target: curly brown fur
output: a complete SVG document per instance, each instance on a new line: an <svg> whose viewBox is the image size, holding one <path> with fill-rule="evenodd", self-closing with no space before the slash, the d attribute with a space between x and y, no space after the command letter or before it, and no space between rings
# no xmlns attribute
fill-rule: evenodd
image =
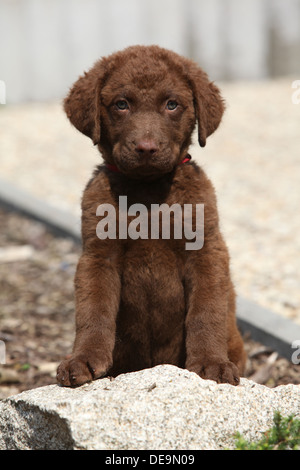
<svg viewBox="0 0 300 470"><path fill-rule="evenodd" d="M105 375L114 375L167 363L187 368L205 378L237 385L246 360L243 345L235 320L235 295L230 276L228 252L220 231L214 188L203 170L193 162L179 164L187 154L194 128L198 122L199 145L204 146L208 136L216 130L222 118L224 103L218 89L195 63L172 52L155 46L134 46L100 60L74 84L64 104L67 115L74 126L81 132L91 138L102 154L105 164L98 167L85 190L82 201L82 229L83 251L78 264L75 280L76 302L76 336L72 354L62 362L58 369L58 383L67 386L76 386ZM205 204L204 245L201 250L185 250L185 238L155 239L122 239L118 231L118 196L127 196L129 205L136 203L144 204L149 211L149 227L151 227L150 210L151 204ZM110 204L117 209L116 238L99 239L96 234L96 227L99 221L96 211L99 204ZM174 222L171 217L171 235Z"/></svg>

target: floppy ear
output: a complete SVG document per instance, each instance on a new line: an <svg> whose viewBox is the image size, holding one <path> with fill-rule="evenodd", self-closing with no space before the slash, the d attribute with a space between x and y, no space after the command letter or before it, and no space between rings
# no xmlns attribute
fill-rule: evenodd
<svg viewBox="0 0 300 470"><path fill-rule="evenodd" d="M221 96L220 92L216 85L212 82L210 82L207 76L197 65L193 63L188 74L188 78L190 82L193 91L196 116L198 123L198 140L201 147L206 146L206 138L214 132L220 124L225 107L225 103Z"/></svg>
<svg viewBox="0 0 300 470"><path fill-rule="evenodd" d="M100 91L105 72L104 61L98 61L91 70L87 72L76 81L64 101L64 109L71 123L81 132L85 135L91 138L95 145L100 142Z"/></svg>

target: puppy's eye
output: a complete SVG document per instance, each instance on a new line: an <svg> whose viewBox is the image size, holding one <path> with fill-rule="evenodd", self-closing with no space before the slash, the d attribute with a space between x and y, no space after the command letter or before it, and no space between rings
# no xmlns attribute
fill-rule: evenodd
<svg viewBox="0 0 300 470"><path fill-rule="evenodd" d="M124 110L129 109L129 108L128 104L126 100L118 100L115 104L118 109L120 110Z"/></svg>
<svg viewBox="0 0 300 470"><path fill-rule="evenodd" d="M177 108L178 104L175 100L169 100L167 103L166 108L171 111L175 110Z"/></svg>

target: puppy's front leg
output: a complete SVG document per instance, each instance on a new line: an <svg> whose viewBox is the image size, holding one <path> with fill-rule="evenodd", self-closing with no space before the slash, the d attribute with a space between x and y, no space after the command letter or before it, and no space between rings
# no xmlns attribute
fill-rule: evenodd
<svg viewBox="0 0 300 470"><path fill-rule="evenodd" d="M191 253L186 268L186 286L188 305L188 310L186 320L186 369L195 372L203 378L214 380L220 383L229 383L236 386L239 382L239 372L237 366L228 359L228 327L227 323L229 291L231 284L229 278L228 257L225 245L219 239L217 243L207 241L201 251Z"/></svg>
<svg viewBox="0 0 300 470"><path fill-rule="evenodd" d="M112 364L112 359L115 340L116 318L119 306L120 294L120 280L115 261L109 258L97 257L93 254L84 253L79 260L75 280L76 306L76 335L72 355L63 361L58 368L57 375L58 383L65 386L77 386L105 375Z"/></svg>

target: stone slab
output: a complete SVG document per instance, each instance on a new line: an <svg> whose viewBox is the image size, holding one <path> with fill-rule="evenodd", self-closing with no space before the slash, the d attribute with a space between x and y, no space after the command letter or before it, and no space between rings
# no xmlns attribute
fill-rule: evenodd
<svg viewBox="0 0 300 470"><path fill-rule="evenodd" d="M263 432L272 427L274 412L278 411L284 416L294 415L300 418L300 385L286 385L271 389L242 378L240 386L234 386L201 379L197 374L170 365L162 365L153 368L121 375L114 379L104 378L74 389L51 385L24 392L0 402L0 450L7 450L138 450L220 450L226 448L235 448L234 434L239 431L247 440L259 440Z"/></svg>

